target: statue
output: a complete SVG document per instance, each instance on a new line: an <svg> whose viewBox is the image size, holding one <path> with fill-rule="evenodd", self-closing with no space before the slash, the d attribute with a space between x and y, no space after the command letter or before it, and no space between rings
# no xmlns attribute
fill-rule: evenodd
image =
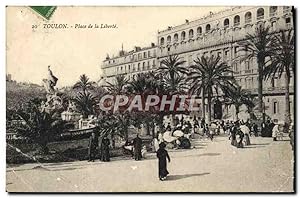
<svg viewBox="0 0 300 198"><path fill-rule="evenodd" d="M59 91L55 90L56 83L57 85L58 78L54 76L50 68L50 64L48 67L48 74L47 79L43 79L43 82L47 95L46 94L47 101L42 103L41 105L42 111L46 111L48 112L55 109L60 108L62 105L62 100L59 95L58 97L58 92Z"/></svg>
<svg viewBox="0 0 300 198"><path fill-rule="evenodd" d="M44 86L46 90L47 94L54 94L55 92L55 91L54 87L56 86L58 79L58 78L54 76L50 68L50 64L48 67L48 74L47 79L43 79Z"/></svg>

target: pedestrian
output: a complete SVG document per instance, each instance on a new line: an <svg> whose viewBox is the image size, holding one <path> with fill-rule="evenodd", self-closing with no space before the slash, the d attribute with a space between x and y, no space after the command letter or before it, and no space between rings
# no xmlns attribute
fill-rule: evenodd
<svg viewBox="0 0 300 198"><path fill-rule="evenodd" d="M106 136L102 139L101 143L100 152L100 160L105 162L109 162L110 160L110 156L109 149L110 141Z"/></svg>
<svg viewBox="0 0 300 198"><path fill-rule="evenodd" d="M258 126L255 122L253 125L253 129L255 137L258 137Z"/></svg>
<svg viewBox="0 0 300 198"><path fill-rule="evenodd" d="M172 129L170 124L169 122L166 128L167 131L171 131Z"/></svg>
<svg viewBox="0 0 300 198"><path fill-rule="evenodd" d="M238 130L238 123L236 123L236 125L231 128L230 135L229 139L231 140L231 145L233 146L237 146L237 141L236 137Z"/></svg>
<svg viewBox="0 0 300 198"><path fill-rule="evenodd" d="M153 149L156 153L158 151L159 147L159 143L160 143L157 136L153 139Z"/></svg>
<svg viewBox="0 0 300 198"><path fill-rule="evenodd" d="M279 126L276 119L275 121L275 125L272 129L272 133L273 141L277 141L277 134L281 133L280 132L279 130Z"/></svg>
<svg viewBox="0 0 300 198"><path fill-rule="evenodd" d="M245 140L245 145L250 145L250 130L246 124L242 124L240 127L241 132L245 133L244 134Z"/></svg>
<svg viewBox="0 0 300 198"><path fill-rule="evenodd" d="M94 162L96 156L96 152L98 145L99 141L98 143L98 138L95 133L96 132L92 132L90 137L89 139L89 143L88 152L89 160L87 161L91 161Z"/></svg>
<svg viewBox="0 0 300 198"><path fill-rule="evenodd" d="M211 124L209 128L208 126L209 136L211 140L212 142L215 134L215 130L214 132L215 129L211 127Z"/></svg>
<svg viewBox="0 0 300 198"><path fill-rule="evenodd" d="M163 135L160 131L158 134L158 139L159 143L163 142L164 140L163 139Z"/></svg>
<svg viewBox="0 0 300 198"><path fill-rule="evenodd" d="M164 143L160 143L159 148L157 152L157 156L159 165L158 170L159 168L159 179L162 181L166 180L166 178L169 173L167 169L167 158L169 163L170 163L170 158L167 151L165 150L166 144Z"/></svg>
<svg viewBox="0 0 300 198"><path fill-rule="evenodd" d="M243 145L244 133L240 130L238 131L239 139L239 140L237 144L237 148L242 148L245 146Z"/></svg>
<svg viewBox="0 0 300 198"><path fill-rule="evenodd" d="M205 128L206 125L205 120L203 117L201 120L201 128Z"/></svg>
<svg viewBox="0 0 300 198"><path fill-rule="evenodd" d="M139 138L139 134L137 134L136 138L133 139L134 153L134 157L136 161L141 160L142 156L141 152L142 146L142 141L140 137Z"/></svg>

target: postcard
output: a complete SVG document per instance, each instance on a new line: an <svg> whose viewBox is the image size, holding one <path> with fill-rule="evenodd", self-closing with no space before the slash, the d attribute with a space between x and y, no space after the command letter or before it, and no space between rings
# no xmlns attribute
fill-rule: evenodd
<svg viewBox="0 0 300 198"><path fill-rule="evenodd" d="M295 193L295 156L294 152L295 100L295 10L293 6L264 6L59 6L6 6L6 192L53 192L139 193L166 192L189 193Z"/></svg>

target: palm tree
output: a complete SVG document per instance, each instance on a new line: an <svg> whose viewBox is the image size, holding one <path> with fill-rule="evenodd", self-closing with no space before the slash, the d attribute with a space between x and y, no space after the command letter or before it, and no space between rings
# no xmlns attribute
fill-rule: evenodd
<svg viewBox="0 0 300 198"><path fill-rule="evenodd" d="M88 92L78 92L76 97L74 98L73 99L78 110L80 111L84 118L87 118L89 114L90 115L95 113L94 108L95 110L95 105L97 104L96 99L93 94L92 94Z"/></svg>
<svg viewBox="0 0 300 198"><path fill-rule="evenodd" d="M235 85L235 80L232 74L231 68L225 63L220 61L221 58L212 56L210 57L206 57L202 56L201 58L198 57L195 61L195 65L190 66L191 70L187 79L188 82L191 82L190 92L199 94L201 91L207 95L208 107L208 122L211 123L211 105L213 94L213 90L214 88L218 96L218 89L221 89L225 93L229 89ZM203 100L204 96L202 99Z"/></svg>
<svg viewBox="0 0 300 198"><path fill-rule="evenodd" d="M180 91L181 88L175 85L181 85L177 83L179 83L183 82L183 78L182 75L187 74L188 69L182 65L187 61L182 60L177 56L179 55L169 55L167 58L162 60L161 62L161 66L158 68L158 72L161 73L164 79L164 81L169 89L169 92L172 94L177 92Z"/></svg>
<svg viewBox="0 0 300 198"><path fill-rule="evenodd" d="M247 109L250 109L254 107L254 104L251 95L247 92L240 87L242 86L237 86L235 87L231 87L225 91L225 99L224 103L229 106L234 105L235 107L236 113L236 117L237 121L239 119L238 115L240 111L240 107L243 105L246 105Z"/></svg>
<svg viewBox="0 0 300 198"><path fill-rule="evenodd" d="M94 90L94 88L96 84L94 81L90 81L90 79L84 74L80 76L80 80L75 83L73 87L73 89L77 90L81 90L83 92Z"/></svg>
<svg viewBox="0 0 300 198"><path fill-rule="evenodd" d="M245 40L238 43L241 49L237 51L241 51L245 52L245 55L243 59L244 60L252 58L256 58L258 67L258 98L259 102L258 105L258 109L260 114L263 115L263 77L263 72L265 65L269 62L269 58L274 54L274 48L272 44L273 42L273 36L270 31L270 26L266 27L262 25L258 25L260 26L257 26L254 34L247 34ZM263 122L265 118L263 116Z"/></svg>
<svg viewBox="0 0 300 198"><path fill-rule="evenodd" d="M75 97L72 100L75 102L76 106L78 109L82 114L84 118L85 118L89 117L87 116L94 113L94 108L96 104L96 99L92 93L90 92L95 89L96 83L92 81L84 74L80 76L80 80L74 84L73 89L74 90L79 90L79 92L77 92Z"/></svg>
<svg viewBox="0 0 300 198"><path fill-rule="evenodd" d="M274 35L274 51L276 52L272 57L272 63L265 67L264 72L265 79L273 78L277 76L277 74L280 79L284 74L285 78L285 111L286 109L285 116L285 123L289 125L291 121L290 112L290 107L289 88L291 73L292 72L294 73L295 68L294 65L295 65L294 61L295 55L294 57L295 52L294 50L295 42L294 31L291 29L287 31L281 30L278 35Z"/></svg>
<svg viewBox="0 0 300 198"><path fill-rule="evenodd" d="M156 75L154 72L149 72L147 73L143 73L139 74L130 82L128 87L127 88L128 92L134 94L141 95L142 98L146 99L148 95L151 95L155 94L159 95L160 93L160 85ZM151 126L152 128L152 132L154 131L154 127L155 119L156 121L160 113L156 112L148 111L150 112L133 112L131 117L133 120L132 119L132 124L137 127L140 127L141 124L146 124L147 135L148 134L150 134ZM143 100L143 106L147 105L146 104L146 100ZM153 138L154 137L154 133L152 133Z"/></svg>
<svg viewBox="0 0 300 198"><path fill-rule="evenodd" d="M191 94L195 94L199 97L202 92L202 98L201 96L202 102L202 115L204 119L205 117L205 86L204 88L205 82L204 84L205 76L203 72L202 74L202 66L198 64L194 65L192 65L190 66L190 70L188 76L186 80L189 85L190 86L189 91Z"/></svg>
<svg viewBox="0 0 300 198"><path fill-rule="evenodd" d="M111 83L107 82L107 84L109 85L105 86L110 94L119 95L125 92L125 89L128 84L128 79L126 79L125 75L117 75L115 78L113 83Z"/></svg>
<svg viewBox="0 0 300 198"><path fill-rule="evenodd" d="M177 55L169 55L169 56L161 61L161 64L158 70L163 79L164 86L166 90L171 96L174 94L182 93L184 90L184 84L185 80L183 76L188 73L187 72L187 68L183 64L187 61L181 60L181 58ZM173 124L175 124L175 111L172 111L172 116Z"/></svg>
<svg viewBox="0 0 300 198"><path fill-rule="evenodd" d="M40 111L39 106L41 105L35 105L32 103L27 105L24 109L17 112L18 117L23 121L23 124L16 126L16 130L20 135L28 138L39 145L43 154L47 154L48 150L47 146L48 142L53 141L57 134L59 134L64 128L65 122L60 119L59 116L55 110L48 113L44 111Z"/></svg>

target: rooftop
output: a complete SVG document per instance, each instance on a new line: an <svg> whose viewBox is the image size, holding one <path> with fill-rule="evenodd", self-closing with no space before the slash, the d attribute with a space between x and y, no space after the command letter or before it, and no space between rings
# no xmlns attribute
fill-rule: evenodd
<svg viewBox="0 0 300 198"><path fill-rule="evenodd" d="M150 46L144 47L134 46L134 49L130 51L124 51L123 49L118 52L120 53L116 56L110 57L107 53L107 56L105 60L103 61L113 60L121 57L125 57L129 55L131 55L135 53L150 49L157 47L158 46L154 43L153 44L152 42Z"/></svg>
<svg viewBox="0 0 300 198"><path fill-rule="evenodd" d="M202 17L198 19L192 20L190 21L186 19L186 22L182 24L174 26L170 26L166 29L159 31L158 30L158 34L161 34L171 30L178 29L187 25L194 24L198 24L202 22L202 23L207 22L208 19L216 18L223 15L224 13L234 11L239 9L243 7L241 6L239 6L229 7L229 6L224 9L214 13L210 11L210 13L205 15ZM244 7L254 7L252 6L242 6Z"/></svg>

